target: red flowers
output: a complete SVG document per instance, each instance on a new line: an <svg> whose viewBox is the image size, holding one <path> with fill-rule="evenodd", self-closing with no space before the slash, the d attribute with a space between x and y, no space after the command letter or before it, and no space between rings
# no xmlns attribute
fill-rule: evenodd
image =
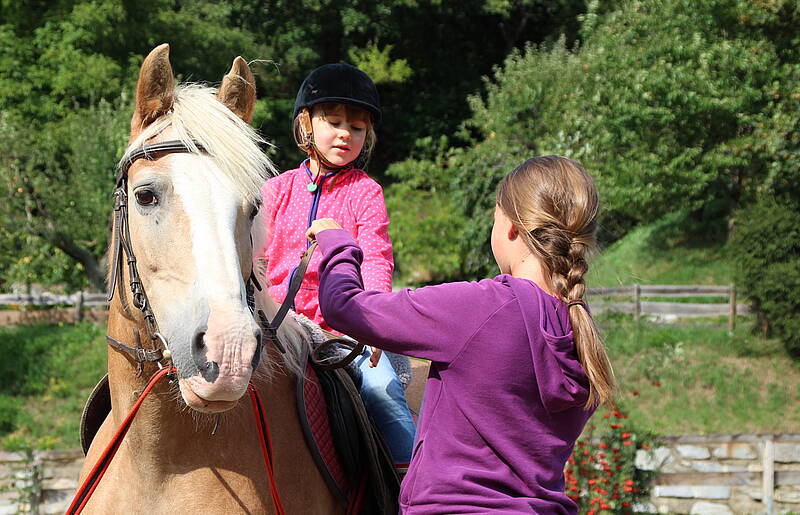
<svg viewBox="0 0 800 515"><path fill-rule="evenodd" d="M646 434L633 431L626 421L629 416L618 410L599 412L596 416L606 419L613 418L613 422L596 429L593 425L587 425L583 437L576 442L573 454L569 459L565 471L566 494L577 503L581 514L590 515L632 514L632 508L647 491L645 483L648 474L654 473L637 470L634 466L637 449L650 449L649 445L641 443L649 438ZM602 433L602 427L608 428Z"/></svg>

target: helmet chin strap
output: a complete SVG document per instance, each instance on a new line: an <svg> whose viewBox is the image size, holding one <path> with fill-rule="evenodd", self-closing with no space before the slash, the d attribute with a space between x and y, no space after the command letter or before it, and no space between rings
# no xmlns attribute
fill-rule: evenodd
<svg viewBox="0 0 800 515"><path fill-rule="evenodd" d="M314 141L313 134L313 128L309 112L307 108L303 108L298 115L301 133L302 142L298 143L298 148L307 153L309 157L318 162L321 168L320 172L325 171L331 172L349 168L359 157L343 165L335 165L325 158L321 151L317 147Z"/></svg>

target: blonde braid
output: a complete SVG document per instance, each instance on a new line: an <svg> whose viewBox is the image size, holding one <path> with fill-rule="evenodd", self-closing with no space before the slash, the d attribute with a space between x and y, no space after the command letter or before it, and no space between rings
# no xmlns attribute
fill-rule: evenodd
<svg viewBox="0 0 800 515"><path fill-rule="evenodd" d="M589 380L590 386L586 409L602 403L613 405L615 382L613 371L597 326L586 308L584 297L586 291L585 276L588 271L587 257L596 246L594 235L599 202L592 179L579 163L559 156L546 156L528 160L503 179L498 187L497 202L506 214L513 213L512 221L518 228L531 252L541 260L549 277L551 291L567 303L577 353Z"/></svg>

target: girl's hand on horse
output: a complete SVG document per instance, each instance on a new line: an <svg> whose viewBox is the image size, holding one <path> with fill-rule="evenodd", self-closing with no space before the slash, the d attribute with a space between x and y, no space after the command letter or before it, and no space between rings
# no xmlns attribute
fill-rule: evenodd
<svg viewBox="0 0 800 515"><path fill-rule="evenodd" d="M315 241L317 233L330 229L341 229L342 227L334 220L330 218L321 218L313 221L306 233L307 238L311 241Z"/></svg>

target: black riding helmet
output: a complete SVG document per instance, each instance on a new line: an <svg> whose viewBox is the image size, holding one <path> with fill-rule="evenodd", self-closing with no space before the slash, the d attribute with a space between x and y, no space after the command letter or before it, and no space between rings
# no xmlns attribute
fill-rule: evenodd
<svg viewBox="0 0 800 515"><path fill-rule="evenodd" d="M366 109L371 113L373 125L377 125L381 119L380 101L376 86L366 73L349 64L340 62L321 66L312 71L306 78L301 85L296 98L293 117L296 118L303 108L311 109L314 105L324 103L339 103L352 105Z"/></svg>

